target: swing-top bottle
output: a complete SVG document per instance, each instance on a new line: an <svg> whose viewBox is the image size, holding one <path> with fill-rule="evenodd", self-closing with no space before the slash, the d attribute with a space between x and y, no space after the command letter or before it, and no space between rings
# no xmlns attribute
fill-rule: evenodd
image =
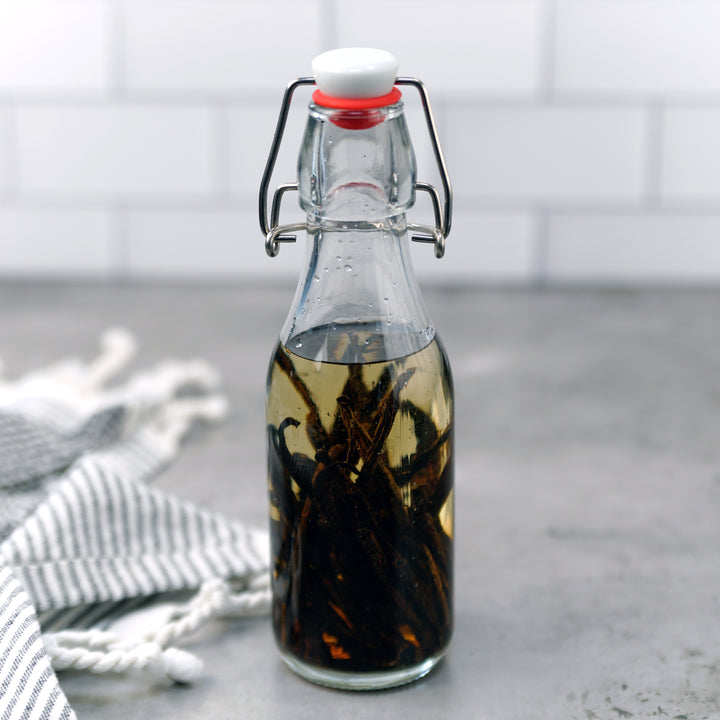
<svg viewBox="0 0 720 720"><path fill-rule="evenodd" d="M446 652L452 629L453 501L453 389L448 360L419 291L410 258L408 235L434 243L440 256L450 221L450 191L428 104L427 121L444 178L445 217L435 188L417 182L415 160L398 85L416 86L427 101L420 81L397 78L397 63L391 54L362 48L326 52L313 62L315 77L298 80L289 86L261 192L261 219L269 253L274 255L289 231L307 230L306 263L268 370L266 403L274 632L282 658L299 675L324 685L352 689L375 689L408 682L426 674ZM271 226L266 215L267 188L292 93L298 85L316 83L298 162L298 183L281 187L274 198ZM435 227L410 225L406 217L418 188L429 191L437 212ZM296 190L307 220L292 226L278 226L279 200L287 190Z"/></svg>

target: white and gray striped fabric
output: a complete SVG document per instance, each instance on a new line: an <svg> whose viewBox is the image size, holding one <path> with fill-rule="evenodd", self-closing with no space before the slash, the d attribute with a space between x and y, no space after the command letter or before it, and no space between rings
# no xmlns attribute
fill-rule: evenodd
<svg viewBox="0 0 720 720"><path fill-rule="evenodd" d="M104 632L131 606L144 598L163 599L165 593L206 588L200 595L207 600L212 582L234 581L233 607L249 615L267 610L268 535L189 504L146 485L176 454L182 437L197 418L217 419L224 414L224 400L217 394L217 375L205 363L166 363L140 375L118 389L106 390L106 382L130 359L134 343L127 334L117 331L105 335L102 355L91 364L69 361L13 382L0 382L0 720L74 718L52 666L84 668L99 671L146 667L155 660L164 667L188 660L182 652L164 652L168 642L189 628L228 607L228 594L201 610L191 604L192 616L165 627L162 641L158 640L157 627L145 628L145 643L133 645ZM85 648L67 647L62 642L85 642L75 628L90 629ZM177 670L168 674L178 680L194 675ZM178 610L166 616L177 619Z"/></svg>
<svg viewBox="0 0 720 720"><path fill-rule="evenodd" d="M0 709L3 720L34 718L41 720L64 720L76 717L62 692L41 638L40 628L32 604L10 568L0 564Z"/></svg>

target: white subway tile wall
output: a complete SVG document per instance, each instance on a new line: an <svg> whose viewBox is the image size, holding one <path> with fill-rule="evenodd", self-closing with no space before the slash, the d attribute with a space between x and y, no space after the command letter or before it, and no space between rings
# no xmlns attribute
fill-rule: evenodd
<svg viewBox="0 0 720 720"><path fill-rule="evenodd" d="M0 92L23 96L37 92L54 96L72 92L94 92L106 90L109 86L109 73L108 50L111 29L109 6L102 3L89 3L82 0L66 0L59 2L52 0L4 0L0 5Z"/></svg>
<svg viewBox="0 0 720 720"><path fill-rule="evenodd" d="M717 42L717 33L720 26L720 4L713 0L557 0L556 47L556 79L558 92L599 93L653 96L670 93L679 95L720 91L720 46Z"/></svg>
<svg viewBox="0 0 720 720"><path fill-rule="evenodd" d="M709 199L720 196L720 108L675 108L666 110L663 127L663 159L660 189L666 198Z"/></svg>
<svg viewBox="0 0 720 720"><path fill-rule="evenodd" d="M243 275L262 276L267 270L270 258L266 255L263 242L255 228L257 216L254 212L239 210L204 209L133 210L129 213L127 225L128 250L126 270L134 277L166 277L231 280ZM286 248L274 260L273 268L283 273L296 275L303 261L303 247L301 243Z"/></svg>
<svg viewBox="0 0 720 720"><path fill-rule="evenodd" d="M457 187L458 198L508 199L542 203L577 200L637 199L642 195L644 178L644 145L645 119L641 111L636 109L570 107L566 106L540 107L524 106L516 107L453 108L446 113L447 151L453 162L452 168L465 182Z"/></svg>
<svg viewBox="0 0 720 720"><path fill-rule="evenodd" d="M13 184L13 173L14 169L13 156L13 142L10 113L0 105L0 199L9 191Z"/></svg>
<svg viewBox="0 0 720 720"><path fill-rule="evenodd" d="M501 0L494 2L470 0L337 0L337 45L342 46L368 46L390 48L402 60L400 73L418 76L440 96L449 95L462 99L489 93L502 96L533 95L538 86L543 3L537 0Z"/></svg>
<svg viewBox="0 0 720 720"><path fill-rule="evenodd" d="M122 26L125 58L124 79L128 90L209 94L226 92L238 94L248 90L278 90L307 66L308 60L320 51L321 4L313 0L166 0L158 2L135 0L124 4Z"/></svg>
<svg viewBox="0 0 720 720"><path fill-rule="evenodd" d="M224 117L226 157L229 174L228 186L231 193L238 196L256 197L258 193L259 181L267 159L279 112L279 99L275 97L275 102L229 107ZM300 89L296 90L296 99L289 115L275 168L276 184L293 181L297 172L297 157L304 131L307 104L311 94L310 89ZM290 209L297 208L297 201L289 196L287 202Z"/></svg>
<svg viewBox="0 0 720 720"><path fill-rule="evenodd" d="M40 207L0 207L0 256L4 275L15 273L22 275L39 274L51 276L72 276L109 277L112 270L110 260L112 256L110 218L108 214L100 210L49 209Z"/></svg>
<svg viewBox="0 0 720 720"><path fill-rule="evenodd" d="M278 259L266 258L257 222L257 193L285 85L294 77L310 74L310 62L319 51L344 45L384 46L399 55L402 74L422 77L430 92L457 200L445 260L436 261L429 247L412 247L419 275L439 282L546 283L720 282L720 49L720 0L0 0L0 277L35 276L210 279L280 278L296 275L302 263L303 246L284 247ZM298 90L273 183L293 181L309 89ZM420 104L407 89L408 119L418 158L419 179L438 182ZM412 219L427 223L432 217L427 197L420 198ZM283 204L283 221L301 217L292 193Z"/></svg>
<svg viewBox="0 0 720 720"><path fill-rule="evenodd" d="M212 111L203 107L145 105L104 103L56 105L37 104L16 109L17 149L19 160L19 192L31 196L100 200L113 197L191 196L205 197L211 192L213 158Z"/></svg>
<svg viewBox="0 0 720 720"><path fill-rule="evenodd" d="M527 283L533 280L534 265L536 220L530 212L478 212L469 210L457 214L453 222L452 237L462 238L462 248L451 248L442 260L438 261L429 247L413 247L412 260L417 273L427 279L453 279L462 282Z"/></svg>
<svg viewBox="0 0 720 720"><path fill-rule="evenodd" d="M604 282L622 280L630 283L677 280L714 281L720 276L720 213L703 215L658 212L652 213L630 211L625 213L582 214L558 213L549 220L549 232L554 239L545 262L550 280Z"/></svg>

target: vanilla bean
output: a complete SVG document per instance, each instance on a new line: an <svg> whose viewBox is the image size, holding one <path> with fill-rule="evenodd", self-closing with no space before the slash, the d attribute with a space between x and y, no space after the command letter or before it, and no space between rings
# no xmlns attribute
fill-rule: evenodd
<svg viewBox="0 0 720 720"><path fill-rule="evenodd" d="M322 425L319 412L312 395L296 370L293 362L283 348L279 347L275 354L273 362L288 378L308 408L308 412L306 416L306 427L309 438L316 449L323 446L327 443L327 434Z"/></svg>

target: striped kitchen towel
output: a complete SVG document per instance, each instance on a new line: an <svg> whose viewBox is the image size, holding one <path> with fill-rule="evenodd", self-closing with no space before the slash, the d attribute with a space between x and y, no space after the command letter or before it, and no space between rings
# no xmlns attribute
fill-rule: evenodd
<svg viewBox="0 0 720 720"><path fill-rule="evenodd" d="M134 352L134 340L124 331L112 331L103 336L103 353L92 363L69 360L12 382L0 381L0 720L74 718L74 714L63 693L54 671L70 668L101 672L137 671L190 683L200 675L201 661L173 644L214 616L232 614L244 617L269 611L268 535L173 497L146 484L178 453L180 441L197 419L221 419L226 409L215 371L203 362L166 362L111 390L106 383L129 362Z"/></svg>

